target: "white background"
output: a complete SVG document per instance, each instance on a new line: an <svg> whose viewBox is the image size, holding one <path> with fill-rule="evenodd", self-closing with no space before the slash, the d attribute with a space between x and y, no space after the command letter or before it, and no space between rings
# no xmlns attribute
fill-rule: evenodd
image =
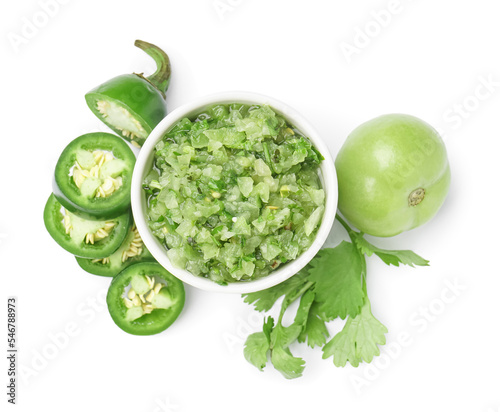
<svg viewBox="0 0 500 412"><path fill-rule="evenodd" d="M308 410L355 411L499 411L499 272L498 268L499 192L500 27L497 0L303 1L288 0L104 1L61 0L48 18L39 0L3 1L0 12L1 54L0 244L2 349L6 346L6 297L18 296L20 376L18 411L203 411ZM369 261L369 292L374 313L389 329L387 338L393 353L386 352L371 366L335 368L331 360L321 360L321 350L298 345L291 350L307 360L305 375L289 382L270 366L262 373L246 362L241 352L245 335L258 329L255 313L239 296L208 293L187 287L187 303L181 318L166 332L154 337L130 337L114 325L101 298L110 281L81 271L72 256L60 249L43 228L42 211L50 191L54 164L65 145L80 134L105 129L85 105L84 94L99 83L119 74L154 70L153 60L132 45L137 38L160 45L170 56L174 70L168 97L169 110L205 94L236 89L258 92L278 98L301 112L320 131L334 157L350 131L363 122L383 113L402 112L420 117L443 131L454 177L447 201L435 219L423 227L390 239L371 239L379 246L414 250L431 261L430 268L389 268L373 257ZM327 244L334 245L345 236L337 223ZM3 395L7 379L5 360L0 371ZM447 291L449 282L461 285L455 293ZM404 348L397 342L401 334L409 336ZM418 312L430 307L431 321ZM355 55L342 51L348 47L357 47ZM0 410L5 410L6 396L2 395ZM334 323L331 330L336 331L343 325ZM440 300L443 292L453 299ZM490 81L490 91L480 85ZM35 32L26 27L35 22ZM66 338L69 329L77 335Z"/></svg>

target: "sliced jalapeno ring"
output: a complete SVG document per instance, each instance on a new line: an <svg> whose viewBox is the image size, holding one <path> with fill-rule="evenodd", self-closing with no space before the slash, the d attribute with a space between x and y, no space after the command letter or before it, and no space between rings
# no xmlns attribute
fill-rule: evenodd
<svg viewBox="0 0 500 412"><path fill-rule="evenodd" d="M144 261L150 261L154 262L155 260L143 243L135 225L132 225L125 239L120 247L110 256L98 259L92 259L76 257L77 262L81 268L89 273L101 276L114 277L124 269L133 264Z"/></svg>
<svg viewBox="0 0 500 412"><path fill-rule="evenodd" d="M87 220L75 215L63 208L52 193L47 202L44 211L44 221L46 229L52 237L62 248L76 256L95 259L107 257L114 253L120 247L128 233L132 220L131 214L128 210L120 216L107 220Z"/></svg>
<svg viewBox="0 0 500 412"><path fill-rule="evenodd" d="M114 322L125 332L135 335L150 335L159 333L165 330L176 320L183 308L185 299L184 284L159 264L150 262L140 262L127 267L112 280L107 295L107 303L110 314Z"/></svg>
<svg viewBox="0 0 500 412"><path fill-rule="evenodd" d="M89 107L98 118L119 135L137 147L141 147L152 130L166 115L165 94L169 86L171 69L168 55L155 45L137 39L135 45L143 50L155 60L158 69L150 76L146 77L141 73L126 74L115 77L96 87L85 95L86 101Z"/></svg>
<svg viewBox="0 0 500 412"><path fill-rule="evenodd" d="M78 137L68 144L60 156L55 169L53 187L54 194L60 203L71 212L87 219L101 219L112 218L122 214L130 207L130 192L131 178L135 161L135 155L127 144L121 139L109 133L90 133Z"/></svg>

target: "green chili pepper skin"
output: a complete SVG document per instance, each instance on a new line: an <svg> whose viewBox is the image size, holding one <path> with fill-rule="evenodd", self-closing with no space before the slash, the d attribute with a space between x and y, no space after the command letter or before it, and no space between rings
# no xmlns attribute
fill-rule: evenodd
<svg viewBox="0 0 500 412"><path fill-rule="evenodd" d="M136 158L129 145L113 134L98 132L81 135L68 144L61 154L55 168L53 184L53 192L58 201L71 212L85 219L109 219L124 214L130 207L130 194L131 180ZM97 197L98 187L92 193L82 193L83 186L78 187L74 178L77 167L77 161L83 154L86 158L91 157L93 151L111 152L120 166L118 170L114 170L110 177L119 177L122 185L107 197ZM106 170L103 165L99 170L99 175L96 180L97 187L97 179L104 184Z"/></svg>
<svg viewBox="0 0 500 412"><path fill-rule="evenodd" d="M113 277L129 266L141 262L157 262L155 260L147 248L143 244L141 247L142 251L137 255L123 260L123 252L127 250L130 246L130 244L134 237L134 231L132 227L129 231L129 233L120 247L111 255L106 258L106 261L100 260L76 257L77 262L82 269L89 273L100 276L107 277Z"/></svg>
<svg viewBox="0 0 500 412"><path fill-rule="evenodd" d="M117 250L123 242L129 231L132 220L130 211L125 212L124 214L106 222L113 222L114 226L107 237L97 241L93 244L85 242L85 234L89 231L94 231L97 227L102 226L100 221L82 219L73 214L72 230L67 233L64 222L63 208L54 195L52 194L49 198L44 209L44 223L47 230L51 236L62 248L76 256L94 259L99 259L109 256Z"/></svg>
<svg viewBox="0 0 500 412"><path fill-rule="evenodd" d="M82 269L91 274L104 277L114 277L124 269L127 267L140 262L157 262L146 248L140 256L130 259L124 262L120 266L116 267L110 264L104 264L95 262L96 259L83 258L76 256L77 263Z"/></svg>
<svg viewBox="0 0 500 412"><path fill-rule="evenodd" d="M145 140L155 126L165 117L167 112L165 99L170 80L171 69L169 59L166 53L156 46L136 39L135 45L143 50L154 59L157 65L157 71L150 76L146 77L141 73L126 74L115 77L89 91L85 96L87 104L93 113L110 128L123 138L131 142L138 147L142 146Z"/></svg>
<svg viewBox="0 0 500 412"><path fill-rule="evenodd" d="M107 298L107 303L109 312L114 322L125 332L135 335L151 335L159 333L165 330L177 319L183 308L185 300L185 293L183 283L164 268L157 263L147 262L143 262L130 265L113 278L108 291ZM133 282L138 280L144 282L145 276L158 278L167 283L162 289L162 299L166 299L170 302L167 308L156 308L150 313L145 314L133 320L128 319L128 312L130 309L126 306L124 297L127 287Z"/></svg>

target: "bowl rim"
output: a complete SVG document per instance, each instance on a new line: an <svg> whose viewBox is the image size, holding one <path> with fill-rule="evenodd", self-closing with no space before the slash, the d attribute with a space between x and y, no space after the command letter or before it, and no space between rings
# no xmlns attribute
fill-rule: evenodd
<svg viewBox="0 0 500 412"><path fill-rule="evenodd" d="M131 185L131 202L133 215L137 229L145 245L157 261L170 272L182 281L190 285L203 290L215 292L244 294L266 289L283 282L295 274L310 262L326 241L334 222L338 198L337 180L335 167L329 149L314 127L300 114L288 105L271 97L258 93L243 91L228 91L208 95L195 99L177 108L171 112L155 127L146 140L138 155L133 173ZM177 121L201 111L207 107L219 103L268 104L274 110L283 116L307 137L308 137L324 158L320 165L321 175L325 192L325 209L322 220L315 239L309 248L292 261L265 277L250 281L230 283L226 285L220 285L209 279L194 275L186 270L173 266L167 256L166 250L151 232L147 224L146 215L146 203L142 185L143 179L150 170L154 155L154 147L168 129Z"/></svg>

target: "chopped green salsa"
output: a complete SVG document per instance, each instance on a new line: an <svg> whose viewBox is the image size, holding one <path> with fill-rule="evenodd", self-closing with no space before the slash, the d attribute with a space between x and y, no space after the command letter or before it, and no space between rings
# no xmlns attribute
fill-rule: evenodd
<svg viewBox="0 0 500 412"><path fill-rule="evenodd" d="M148 197L148 212L149 226L153 233L166 247L168 256L173 265L222 284L231 282L252 280L266 276L285 263L295 259L313 244L324 211L325 195L318 173L319 165L323 158L308 139L269 106L248 105L235 103L214 105L191 119L185 118L176 123L155 146L154 166L143 182L143 187Z"/></svg>

